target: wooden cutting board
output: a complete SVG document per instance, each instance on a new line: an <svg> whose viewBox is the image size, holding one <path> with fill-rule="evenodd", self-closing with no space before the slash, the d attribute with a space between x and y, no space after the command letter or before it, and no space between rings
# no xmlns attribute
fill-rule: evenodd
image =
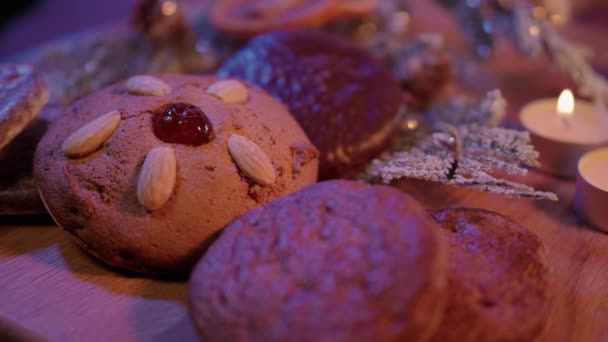
<svg viewBox="0 0 608 342"><path fill-rule="evenodd" d="M114 272L83 252L56 226L44 218L25 223L16 217L0 228L0 314L25 328L55 341L190 341L196 338L186 310L186 282L175 280L153 280L137 276Z"/></svg>
<svg viewBox="0 0 608 342"><path fill-rule="evenodd" d="M37 217L0 218L0 331L10 327L10 332L29 340L39 335L53 341L194 341L196 337L188 315L186 295L187 285L185 280L151 279L115 271L101 264L78 248L47 216ZM552 178L532 171L529 176L519 180L538 188L556 192L562 200L558 203L507 199L493 195L419 182L402 182L399 187L413 195L429 208L457 207L476 207L495 211L511 217L538 234L546 245L552 269L552 289L556 294L554 306L541 341L562 342L608 341L608 235L594 230L576 218L571 204L575 189L574 182ZM505 77L498 81L511 105L509 124L517 124L517 109L527 101L542 96L554 96L569 83L543 62L531 63L520 57L501 51L502 58L491 63L488 68L502 71ZM606 30L602 32L597 25L575 27L572 34L591 42L600 42ZM600 50L599 61L608 61L606 50ZM443 21L425 20L434 23Z"/></svg>

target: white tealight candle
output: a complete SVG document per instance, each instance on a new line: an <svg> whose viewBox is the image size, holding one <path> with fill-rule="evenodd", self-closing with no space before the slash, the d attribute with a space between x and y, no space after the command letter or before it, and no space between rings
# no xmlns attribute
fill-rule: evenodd
<svg viewBox="0 0 608 342"><path fill-rule="evenodd" d="M530 132L533 144L540 153L541 170L557 175L572 178L576 177L577 171L577 163L581 156L592 149L608 144L608 114L598 111L592 103L580 100L576 101L570 90L565 90L558 99L546 99L533 102L524 107L520 114L520 120L524 127Z"/></svg>
<svg viewBox="0 0 608 342"><path fill-rule="evenodd" d="M585 154L580 160L578 164L578 173L574 205L577 212L583 219L600 229L608 232L608 148L603 148Z"/></svg>

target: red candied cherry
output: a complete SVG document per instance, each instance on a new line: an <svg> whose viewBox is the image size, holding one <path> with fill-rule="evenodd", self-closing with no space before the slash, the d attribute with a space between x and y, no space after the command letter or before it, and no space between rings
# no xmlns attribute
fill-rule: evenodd
<svg viewBox="0 0 608 342"><path fill-rule="evenodd" d="M211 123L205 114L200 108L188 103L174 103L161 107L153 119L153 130L155 135L164 142L181 144L193 146L198 146L209 143L214 137L214 132Z"/></svg>

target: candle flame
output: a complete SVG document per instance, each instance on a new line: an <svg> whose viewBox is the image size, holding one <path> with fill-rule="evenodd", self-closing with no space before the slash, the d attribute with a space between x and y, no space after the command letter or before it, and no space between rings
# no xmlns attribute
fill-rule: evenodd
<svg viewBox="0 0 608 342"><path fill-rule="evenodd" d="M561 117L570 117L573 115L575 107L575 101L573 93L570 89L565 89L561 94L558 100L557 105L557 111Z"/></svg>
<svg viewBox="0 0 608 342"><path fill-rule="evenodd" d="M171 16L175 14L177 10L177 3L174 1L166 1L162 3L161 10L162 14L166 16Z"/></svg>

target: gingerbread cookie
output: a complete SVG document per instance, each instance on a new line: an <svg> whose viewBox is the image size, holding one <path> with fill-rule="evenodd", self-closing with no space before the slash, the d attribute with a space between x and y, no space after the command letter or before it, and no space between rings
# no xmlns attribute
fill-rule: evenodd
<svg viewBox="0 0 608 342"><path fill-rule="evenodd" d="M41 76L36 72L30 66L24 65L0 64L0 102L2 105L0 108L0 149L7 145L15 136L19 134L38 113L47 102L49 95L47 87Z"/></svg>
<svg viewBox="0 0 608 342"><path fill-rule="evenodd" d="M387 68L367 52L347 40L318 31L297 31L272 33L255 38L243 49L224 64L218 72L219 76L245 79L286 103L313 143L321 151L320 179L353 176L358 170L386 148L395 129L395 122L401 103L401 91L398 83Z"/></svg>
<svg viewBox="0 0 608 342"><path fill-rule="evenodd" d="M234 219L255 207L314 183L317 175L317 151L285 107L264 92L241 82L208 76L164 75L160 76L141 75L106 88L76 102L51 126L39 145L35 157L34 173L40 187L41 195L54 218L82 247L112 265L144 272L187 272L220 230Z"/></svg>
<svg viewBox="0 0 608 342"><path fill-rule="evenodd" d="M433 334L441 318L445 302L445 251L438 227L411 197L387 186L372 186L346 181L330 181L317 184L250 212L230 224L197 265L191 276L189 293L192 317L203 341L424 341Z"/></svg>
<svg viewBox="0 0 608 342"><path fill-rule="evenodd" d="M549 275L544 248L538 237L517 223L499 214L479 209L448 209L430 212L432 216L443 226L442 233L449 240L448 261L448 288L449 298L445 316L433 340L438 342L455 341L461 342L474 341L533 341L542 331L546 323L550 302Z"/></svg>

